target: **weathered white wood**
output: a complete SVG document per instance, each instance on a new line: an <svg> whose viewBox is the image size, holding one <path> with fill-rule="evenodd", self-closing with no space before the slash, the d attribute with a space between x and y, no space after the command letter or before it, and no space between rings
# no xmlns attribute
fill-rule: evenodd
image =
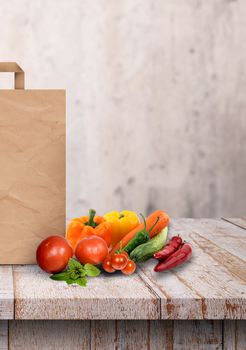
<svg viewBox="0 0 246 350"><path fill-rule="evenodd" d="M8 321L0 321L0 350L8 350Z"/></svg>
<svg viewBox="0 0 246 350"><path fill-rule="evenodd" d="M14 317L14 300L13 281L12 266L0 266L0 320L3 319L13 319Z"/></svg>
<svg viewBox="0 0 246 350"><path fill-rule="evenodd" d="M173 338L173 349L178 350L223 350L222 339L222 321L174 321Z"/></svg>
<svg viewBox="0 0 246 350"><path fill-rule="evenodd" d="M134 350L156 350L158 349L171 350L175 349L180 350L217 350L222 349L222 321L115 321L92 321L91 339L92 349L97 350L129 349Z"/></svg>
<svg viewBox="0 0 246 350"><path fill-rule="evenodd" d="M91 348L95 350L100 350L129 349L133 350L146 349L152 350L152 348L148 347L149 341L149 321L136 321L93 321L91 329Z"/></svg>
<svg viewBox="0 0 246 350"><path fill-rule="evenodd" d="M246 346L246 322L245 320L235 321L229 320L223 322L223 336L224 344L223 350L245 350Z"/></svg>
<svg viewBox="0 0 246 350"><path fill-rule="evenodd" d="M15 319L157 319L159 316L159 306L158 299L154 293L147 287L137 274L130 276L122 276L122 274L109 275L103 274L98 278L90 278L87 288L84 288L77 285L68 285L64 282L53 281L49 279L47 274L43 272L36 266L17 266L13 268L15 285Z"/></svg>
<svg viewBox="0 0 246 350"><path fill-rule="evenodd" d="M237 344L236 333L236 325L237 321L227 320L226 319L223 323L223 336L224 350L232 350L237 349L236 344ZM242 322L244 321L239 321Z"/></svg>
<svg viewBox="0 0 246 350"><path fill-rule="evenodd" d="M244 229L246 229L246 218L224 218L222 219L231 223Z"/></svg>
<svg viewBox="0 0 246 350"><path fill-rule="evenodd" d="M90 321L49 321L9 321L9 350L68 350L90 350Z"/></svg>
<svg viewBox="0 0 246 350"><path fill-rule="evenodd" d="M236 321L236 332L235 336L236 340L236 349L239 350L245 350L246 346L246 320L241 320L243 321Z"/></svg>
<svg viewBox="0 0 246 350"><path fill-rule="evenodd" d="M246 274L245 253L245 230L222 220L204 219L200 220L188 219L173 220L170 229L170 235L179 233L183 238L192 243L194 250L192 260L183 266L167 272L158 274L153 272L154 260L145 263L138 270L138 274L128 277L119 274L111 275L103 274L100 278L90 279L87 287L69 286L62 282L51 281L37 266L14 266L15 294L15 315L16 319L141 319L158 319L161 315L161 319L241 319L246 317L246 289L245 278Z"/></svg>
<svg viewBox="0 0 246 350"><path fill-rule="evenodd" d="M174 220L170 228L170 235L179 234L193 245L193 256L191 260L184 265L170 271L159 273L153 272L153 268L156 262L152 259L141 267L140 275L161 298L161 318L166 319L241 319L246 318L246 286L245 282L246 274L246 264L241 258L236 256L215 244L212 237L216 235L218 228L224 227L224 241L227 241L228 246L233 246L233 242L230 237L226 238L226 229L231 228L241 234L243 230L218 220L193 220L182 219L178 220Z"/></svg>
<svg viewBox="0 0 246 350"><path fill-rule="evenodd" d="M91 349L96 350L114 350L118 341L117 337L118 335L117 330L117 326L118 322L113 320L107 321L109 320L105 320L101 321L91 321Z"/></svg>
<svg viewBox="0 0 246 350"><path fill-rule="evenodd" d="M152 350L149 345L149 329L150 325L149 321L135 321L135 320L130 322L126 321L123 321L117 322L118 343L118 347L121 349L132 349L130 350L148 349Z"/></svg>
<svg viewBox="0 0 246 350"><path fill-rule="evenodd" d="M91 339L92 349L97 350L125 349L138 350L150 350L163 349L170 350L172 349L173 335L173 326L172 321L122 321L92 321L91 326Z"/></svg>
<svg viewBox="0 0 246 350"><path fill-rule="evenodd" d="M164 321L156 320L158 321L150 321L149 326L149 347L148 349L154 350L158 349L167 350L173 350L173 321L166 320Z"/></svg>
<svg viewBox="0 0 246 350"><path fill-rule="evenodd" d="M203 219L198 221L196 220L186 219L187 225L194 225L194 230L200 234L220 247L243 260L246 260L246 232L245 230L226 221L222 220Z"/></svg>
<svg viewBox="0 0 246 350"><path fill-rule="evenodd" d="M9 350L51 350L55 349L64 350L68 349L97 350L114 350L118 349L123 350L194 350L245 350L246 321L226 321L223 328L223 321L150 321L138 320L118 321L98 320L95 321L10 321L9 334L10 345ZM8 350L5 346L2 350Z"/></svg>

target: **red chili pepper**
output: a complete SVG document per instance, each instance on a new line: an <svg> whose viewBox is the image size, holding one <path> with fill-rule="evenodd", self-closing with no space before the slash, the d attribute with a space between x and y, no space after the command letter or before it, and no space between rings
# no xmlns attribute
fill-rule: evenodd
<svg viewBox="0 0 246 350"><path fill-rule="evenodd" d="M181 247L180 249L179 249L170 256L164 261L162 261L155 266L154 271L159 272L165 271L172 268L180 265L189 260L192 254L192 248L190 244L186 243L184 243Z"/></svg>
<svg viewBox="0 0 246 350"><path fill-rule="evenodd" d="M167 258L171 255L181 246L182 242L182 238L178 236L174 236L164 248L164 249L161 250L153 255L154 258L161 261Z"/></svg>

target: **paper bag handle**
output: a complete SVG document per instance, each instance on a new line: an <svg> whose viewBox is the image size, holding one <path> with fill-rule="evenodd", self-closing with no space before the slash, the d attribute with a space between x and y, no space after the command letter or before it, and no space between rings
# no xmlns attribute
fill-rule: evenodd
<svg viewBox="0 0 246 350"><path fill-rule="evenodd" d="M0 62L0 72L14 72L15 74L15 89L24 89L25 81L25 74L24 72L18 64L14 62Z"/></svg>

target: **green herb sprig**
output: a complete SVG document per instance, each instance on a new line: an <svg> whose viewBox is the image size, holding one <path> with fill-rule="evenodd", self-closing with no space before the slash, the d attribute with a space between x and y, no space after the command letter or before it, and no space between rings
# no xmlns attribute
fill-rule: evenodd
<svg viewBox="0 0 246 350"><path fill-rule="evenodd" d="M68 263L68 269L60 273L54 274L49 277L53 280L58 281L64 281L68 284L77 284L83 287L87 286L87 276L92 277L94 277L99 276L101 271L98 268L91 264L87 264L83 265L75 259L71 258Z"/></svg>

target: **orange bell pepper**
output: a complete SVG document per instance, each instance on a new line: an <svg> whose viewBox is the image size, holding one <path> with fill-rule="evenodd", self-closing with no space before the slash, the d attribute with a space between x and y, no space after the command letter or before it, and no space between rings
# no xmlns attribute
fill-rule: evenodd
<svg viewBox="0 0 246 350"><path fill-rule="evenodd" d="M107 222L104 218L99 216L95 216L96 211L90 208L89 212L89 216L85 216L78 218L72 219L68 227L66 234L66 239L71 245L74 250L80 240L86 237L94 235L98 236L102 238L106 241L107 245L110 246L112 239L112 227L111 223Z"/></svg>

